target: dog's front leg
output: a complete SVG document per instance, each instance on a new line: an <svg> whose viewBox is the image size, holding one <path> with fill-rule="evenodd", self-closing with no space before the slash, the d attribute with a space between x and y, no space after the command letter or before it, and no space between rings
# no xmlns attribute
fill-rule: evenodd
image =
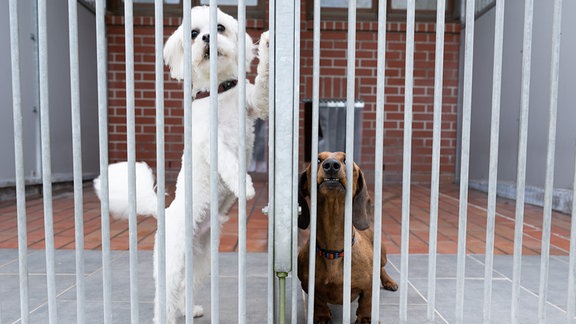
<svg viewBox="0 0 576 324"><path fill-rule="evenodd" d="M356 312L356 324L361 323L371 323L372 298L372 294L370 290L366 290L360 294L358 301L358 308Z"/></svg>
<svg viewBox="0 0 576 324"><path fill-rule="evenodd" d="M257 69L257 75L255 79L255 86L251 96L248 97L249 114L255 117L264 119L268 116L269 102L269 32L265 31L261 36L259 44L258 53L259 63Z"/></svg>
<svg viewBox="0 0 576 324"><path fill-rule="evenodd" d="M218 169L220 176L224 183L237 198L239 195L239 180L238 176L239 172L239 163L237 155L233 152L223 143L219 143L218 156L219 156ZM255 195L255 191L252 180L249 174L246 174L246 199L252 199Z"/></svg>

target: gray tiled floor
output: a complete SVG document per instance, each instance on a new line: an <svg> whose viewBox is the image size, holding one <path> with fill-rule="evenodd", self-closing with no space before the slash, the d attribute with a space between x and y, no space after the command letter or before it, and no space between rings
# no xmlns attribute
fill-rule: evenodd
<svg viewBox="0 0 576 324"><path fill-rule="evenodd" d="M76 323L76 312L75 259L73 250L58 250L55 255L56 269L58 323ZM19 319L19 290L17 250L0 249L0 323L13 323ZM436 306L436 323L454 323L456 285L456 255L438 255ZM264 323L266 318L266 269L267 255L262 253L248 254L248 296L247 301L248 323ZM409 259L408 323L426 323L428 255L411 255ZM484 255L469 255L466 259L466 272L464 304L464 323L480 323L482 318L484 263ZM547 323L565 322L568 269L568 258L554 256L550 258L547 312ZM495 256L493 278L492 323L504 323L509 321L512 283L512 256ZM46 292L45 260L43 251L29 251L29 274L31 323L48 323L48 310ZM114 323L129 323L130 316L128 252L112 252L112 294ZM222 253L220 263L220 323L235 323L237 314L237 253ZM525 323L537 323L540 257L524 256L522 267L520 306L520 322ZM86 293L86 323L102 323L102 284L101 257L99 251L85 251ZM152 252L139 252L139 323L150 323L153 310L154 282L152 278ZM397 323L400 293L381 290L381 323ZM210 323L210 305L209 294L210 288L208 284L196 294L197 302L203 304L206 315L194 323ZM399 282L400 255L389 255L388 272ZM298 293L299 323L304 322L301 294ZM341 307L333 306L334 318L341 318Z"/></svg>

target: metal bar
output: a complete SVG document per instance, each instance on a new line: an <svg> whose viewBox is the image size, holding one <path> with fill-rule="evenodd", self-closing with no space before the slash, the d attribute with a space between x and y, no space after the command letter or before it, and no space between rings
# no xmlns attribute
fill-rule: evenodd
<svg viewBox="0 0 576 324"><path fill-rule="evenodd" d="M521 87L520 110L517 175L516 193L514 242L512 295L511 308L511 323L519 323L519 304L521 275L523 227L524 219L525 185L526 171L527 143L529 106L530 88L531 55L532 47L533 0L526 0L525 4L524 19L523 47L522 54L522 74Z"/></svg>
<svg viewBox="0 0 576 324"><path fill-rule="evenodd" d="M269 31L270 35L269 44L269 132L268 140L269 154L268 186L269 200L267 208L268 210L268 242L267 279L267 323L271 324L275 323L275 294L274 259L274 235L275 221L274 217L275 199L273 194L275 185L275 152L276 148L275 141L276 122L275 111L275 72L276 68L275 64L276 58L275 41L275 15L274 11L276 2L275 0L269 0Z"/></svg>
<svg viewBox="0 0 576 324"><path fill-rule="evenodd" d="M80 111L79 70L78 43L77 1L73 0L68 1L70 57L70 76L71 98L72 131L73 145L73 161L74 193L75 237L76 275L77 323L85 323L85 283L84 274L85 270L84 265L84 231L83 208L82 162L81 139L81 115Z"/></svg>
<svg viewBox="0 0 576 324"><path fill-rule="evenodd" d="M346 93L347 97L346 118L346 168L347 184L353 183L354 149L354 117L355 86L356 28L356 0L350 0L348 3L348 33L347 62L347 86ZM343 301L343 322L350 322L351 288L352 248L352 186L346 186L344 234L344 249L351 252L344 254Z"/></svg>
<svg viewBox="0 0 576 324"><path fill-rule="evenodd" d="M98 89L98 112L99 146L99 159L101 186L101 216L102 238L102 256L103 290L103 320L104 324L112 324L111 277L110 229L109 198L108 159L108 123L107 118L108 114L107 109L107 69L106 64L107 60L105 22L105 0L96 0L96 25L97 47L97 67Z"/></svg>
<svg viewBox="0 0 576 324"><path fill-rule="evenodd" d="M246 91L246 13L245 0L238 0L238 42L239 46L238 53L238 113L239 119L238 124L239 144L238 153L239 159L238 186L239 190L238 201L238 276L239 280L238 285L238 324L246 324L246 235L246 217L246 176L247 170L246 163L247 159L246 148Z"/></svg>
<svg viewBox="0 0 576 324"><path fill-rule="evenodd" d="M410 203L411 166L412 134L413 105L414 59L415 0L407 0L406 35L405 84L404 113L404 132L403 155L402 201L402 218L401 241L401 257L400 296L399 316L402 323L407 323L408 271L409 241Z"/></svg>
<svg viewBox="0 0 576 324"><path fill-rule="evenodd" d="M218 182L219 178L218 169L218 91L219 79L213 76L210 80L210 125L210 199L211 197L210 206L211 264L211 301L211 319L212 323L219 323L219 262L218 253L220 232L218 202ZM214 36L210 40L210 53L218 53L217 34L217 0L210 0L210 34ZM218 64L217 55L210 55L210 75L214 76L218 75Z"/></svg>
<svg viewBox="0 0 576 324"><path fill-rule="evenodd" d="M18 16L18 0L11 0L9 3L10 35L12 94L13 122L14 126L14 141L15 173L17 200L18 253L19 259L19 281L20 303L20 311L21 323L25 324L29 324L29 292L27 244L26 203L24 175L23 142L22 111L22 102L20 70L20 54Z"/></svg>
<svg viewBox="0 0 576 324"><path fill-rule="evenodd" d="M57 324L57 315L55 272L54 249L53 210L52 202L51 167L50 123L49 114L48 64L47 51L48 40L47 39L47 14L46 1L42 0L38 2L38 32L39 54L40 98L41 137L42 157L42 175L44 211L45 243L47 280L48 307L49 313L49 324Z"/></svg>
<svg viewBox="0 0 576 324"><path fill-rule="evenodd" d="M125 0L124 5L125 31L125 52L126 94L126 108L127 150L128 172L128 191L129 195L128 199L129 205L128 219L129 223L129 249L130 271L130 296L131 324L139 324L138 281L138 238L137 234L136 195L135 162L136 162L135 145L135 110L134 77L134 45L133 16L133 0Z"/></svg>
<svg viewBox="0 0 576 324"><path fill-rule="evenodd" d="M438 211L440 172L440 160L441 138L443 80L444 46L445 18L445 0L439 0L437 4L435 59L434 105L433 122L433 136L431 182L430 207L429 256L428 270L427 317L427 321L434 321L435 312L437 251Z"/></svg>
<svg viewBox="0 0 576 324"><path fill-rule="evenodd" d="M185 182L185 223L185 229L186 237L193 237L194 230L193 207L193 178L192 161L193 157L192 142L192 90L191 39L189 36L191 32L191 0L185 0L183 3L183 11L182 34L184 49L184 81L183 85L184 99L184 162L183 162ZM193 240L186 240L185 245L185 275L186 289L185 293L186 313L186 324L194 323L193 308L194 310L194 291L193 287L194 283L193 272L194 261L193 246Z"/></svg>
<svg viewBox="0 0 576 324"><path fill-rule="evenodd" d="M570 243L568 282L567 302L566 323L573 323L576 312L576 264L576 159L575 157L574 166L574 175L572 195L572 209L571 220Z"/></svg>
<svg viewBox="0 0 576 324"><path fill-rule="evenodd" d="M387 6L385 0L379 0L378 7L378 28L377 75L376 98L376 127L375 160L374 211L374 241L372 287L372 308L371 317L374 321L378 321L379 317L380 303L380 291L381 258L382 224L382 205L383 159L384 117L385 74L386 52L386 38Z"/></svg>
<svg viewBox="0 0 576 324"><path fill-rule="evenodd" d="M456 285L456 310L455 315L456 323L463 323L464 298L466 250L466 238L467 218L468 196L469 172L470 142L471 114L472 98L472 85L474 34L474 26L475 22L474 13L475 9L473 0L467 0L466 5L465 47L463 95L461 147L460 178L459 217L458 236L457 272Z"/></svg>
<svg viewBox="0 0 576 324"><path fill-rule="evenodd" d="M163 0L155 0L155 81L156 99L155 103L156 107L156 135L157 179L156 183L157 195L157 231L155 244L157 249L156 269L156 293L155 306L158 311L157 316L158 323L163 324L166 322L166 244L165 239L166 235L165 214L165 150L164 145L165 141L164 100L164 94L163 45Z"/></svg>
<svg viewBox="0 0 576 324"><path fill-rule="evenodd" d="M496 1L495 16L494 60L493 69L492 106L491 118L489 176L487 212L486 241L484 279L483 323L489 323L491 318L492 288L494 251L494 243L496 204L498 161L498 153L500 113L502 70L503 36L504 18L505 0Z"/></svg>
<svg viewBox="0 0 576 324"><path fill-rule="evenodd" d="M299 40L300 32L301 0L295 1L294 25L295 27L294 38L294 42L295 46L294 51L294 72L293 87L294 91L293 126L293 130L294 138L292 150L293 154L293 167L292 171L293 179L293 202L292 209L293 213L292 220L297 220L299 215L298 198L298 185L299 175L298 171L299 159L299 115L300 111L299 107L300 101L300 44ZM291 307L291 323L297 324L297 299L300 286L297 276L298 262L298 227L295 222L292 226L292 273L291 282L292 286Z"/></svg>
<svg viewBox="0 0 576 324"><path fill-rule="evenodd" d="M538 310L539 320L542 324L546 322L546 303L548 290L550 244L552 213L552 201L553 197L556 133L558 98L559 68L561 35L561 22L562 0L554 0L554 7L552 37L552 50L550 80L550 92L548 136L546 167L543 219L542 240L540 270L539 297Z"/></svg>
<svg viewBox="0 0 576 324"><path fill-rule="evenodd" d="M311 160L310 164L311 172L311 179L317 179L318 159L317 161L318 151L319 115L319 98L320 59L320 30L321 10L320 1L314 1L313 38L313 52L312 95L312 126ZM315 283L316 255L317 216L317 186L310 185L310 220L309 253L308 286L307 323L312 324L314 316Z"/></svg>

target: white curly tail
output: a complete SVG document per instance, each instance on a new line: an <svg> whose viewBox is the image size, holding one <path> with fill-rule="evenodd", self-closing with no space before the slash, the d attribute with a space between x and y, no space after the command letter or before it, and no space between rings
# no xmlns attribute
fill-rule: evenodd
<svg viewBox="0 0 576 324"><path fill-rule="evenodd" d="M109 165L108 169L109 189L109 208L110 212L115 218L124 219L128 219L129 211L128 170L128 162L120 162ZM154 189L155 181L152 169L144 162L138 162L135 164L136 184L136 213L139 215L151 216L156 217L157 209L157 197ZM102 200L101 183L100 175L94 181L94 188L99 199Z"/></svg>

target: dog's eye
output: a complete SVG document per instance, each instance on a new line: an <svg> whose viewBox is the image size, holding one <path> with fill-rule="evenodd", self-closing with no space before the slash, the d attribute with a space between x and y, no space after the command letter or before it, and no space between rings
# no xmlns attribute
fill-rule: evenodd
<svg viewBox="0 0 576 324"><path fill-rule="evenodd" d="M192 39L194 39L199 35L199 31L196 29L195 29L191 31L191 35Z"/></svg>
<svg viewBox="0 0 576 324"><path fill-rule="evenodd" d="M346 159L344 158L342 162L344 164L346 164Z"/></svg>
<svg viewBox="0 0 576 324"><path fill-rule="evenodd" d="M225 31L225 28L222 24L218 24L217 27L217 31L220 32L220 33Z"/></svg>
<svg viewBox="0 0 576 324"><path fill-rule="evenodd" d="M317 162L319 164L321 164L322 160L321 162L321 159L318 159Z"/></svg>

